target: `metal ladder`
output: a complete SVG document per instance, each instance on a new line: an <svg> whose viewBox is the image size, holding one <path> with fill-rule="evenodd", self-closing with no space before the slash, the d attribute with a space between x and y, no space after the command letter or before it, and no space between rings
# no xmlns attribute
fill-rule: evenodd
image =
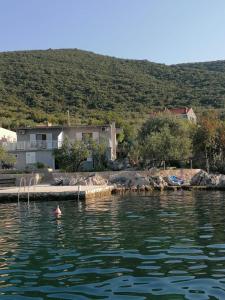
<svg viewBox="0 0 225 300"><path fill-rule="evenodd" d="M28 188L27 192L27 196L28 204L29 206L30 198L30 189L32 185L33 182L33 191L35 191L35 189L37 182L35 176L32 176L29 180ZM20 183L18 191L18 205L20 201L20 196L22 188L24 188L24 193L25 193L27 185L27 181L25 177L21 177L20 182Z"/></svg>

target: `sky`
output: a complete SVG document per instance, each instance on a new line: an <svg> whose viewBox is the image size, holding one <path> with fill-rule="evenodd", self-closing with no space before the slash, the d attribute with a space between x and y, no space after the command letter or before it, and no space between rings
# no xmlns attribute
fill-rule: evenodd
<svg viewBox="0 0 225 300"><path fill-rule="evenodd" d="M75 48L91 51L101 54L124 58L137 59L146 59L150 61L169 64L225 59L225 0L0 0L0 51L6 51L40 49Z"/></svg>

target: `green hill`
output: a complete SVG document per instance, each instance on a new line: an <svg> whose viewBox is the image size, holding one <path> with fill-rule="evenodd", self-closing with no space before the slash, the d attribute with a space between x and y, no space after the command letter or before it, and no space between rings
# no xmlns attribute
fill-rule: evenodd
<svg viewBox="0 0 225 300"><path fill-rule="evenodd" d="M66 112L69 108L72 118L84 120L92 116L117 113L123 116L146 113L154 106L200 106L218 108L224 108L225 102L225 61L173 65L169 66L150 62L146 60L132 60L109 57L75 49L69 49L53 50L49 49L44 51L25 51L0 53L0 122L4 125L10 124L15 125L32 122L43 122L47 117L54 122L63 122L66 116Z"/></svg>

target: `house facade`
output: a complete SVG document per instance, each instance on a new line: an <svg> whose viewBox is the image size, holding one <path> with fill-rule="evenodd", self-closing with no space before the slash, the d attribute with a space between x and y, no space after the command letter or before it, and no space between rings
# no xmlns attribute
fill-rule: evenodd
<svg viewBox="0 0 225 300"><path fill-rule="evenodd" d="M78 126L39 126L31 128L19 128L17 131L17 142L9 143L7 145L7 150L16 156L16 169L22 169L40 163L50 168L55 169L57 166L54 155L54 150L60 148L64 140L67 139L71 142L86 140L87 138L91 138L97 143L104 143L107 148L106 156L108 160L116 160L116 150L117 144L116 135L117 131L115 127L115 122L109 125L99 126L80 125ZM93 163L91 156L88 160L89 165Z"/></svg>

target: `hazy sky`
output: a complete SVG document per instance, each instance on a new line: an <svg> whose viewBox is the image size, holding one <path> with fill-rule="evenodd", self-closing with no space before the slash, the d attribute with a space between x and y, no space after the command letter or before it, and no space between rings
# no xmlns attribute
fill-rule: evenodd
<svg viewBox="0 0 225 300"><path fill-rule="evenodd" d="M76 48L93 51L97 53L126 58L145 59L152 61L170 64L174 63L225 59L225 0L0 0L0 51L33 49L64 48Z"/></svg>

